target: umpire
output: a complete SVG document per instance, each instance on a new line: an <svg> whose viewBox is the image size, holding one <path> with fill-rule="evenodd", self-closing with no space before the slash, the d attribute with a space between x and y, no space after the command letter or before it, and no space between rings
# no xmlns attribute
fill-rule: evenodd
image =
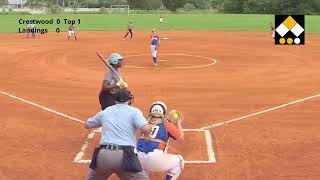
<svg viewBox="0 0 320 180"><path fill-rule="evenodd" d="M89 172L86 180L104 180L109 177L112 173L116 173L121 179L128 180L148 180L147 176L142 169L142 168L136 153L136 130L140 129L141 132L146 135L150 133L152 129L152 125L147 122L140 110L131 106L130 105L133 99L133 97L127 89L120 89L115 94L116 104L105 109L96 114L93 118L89 118L85 124L85 129L102 127L100 146L96 148L93 154Z"/></svg>
<svg viewBox="0 0 320 180"><path fill-rule="evenodd" d="M109 56L108 60L107 64L108 63L112 66L115 71L114 73L111 71L110 70L106 73L103 81L101 90L99 96L99 100L101 107L101 108L103 111L106 107L111 106L115 104L114 96L113 94L119 89L121 85L117 80L116 76L121 77L122 77L120 70L121 67L124 59L120 54L116 53L111 53Z"/></svg>

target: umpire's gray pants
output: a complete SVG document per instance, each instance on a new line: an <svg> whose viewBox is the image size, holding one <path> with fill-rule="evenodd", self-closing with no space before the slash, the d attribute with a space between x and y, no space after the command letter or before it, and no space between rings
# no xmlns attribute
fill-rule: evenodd
<svg viewBox="0 0 320 180"><path fill-rule="evenodd" d="M121 150L111 150L101 149L98 154L97 159L97 166L95 170L89 169L89 174L88 172L87 180L104 180L108 178L112 173L116 173L120 178L122 180L148 180L148 176L144 173L144 171L136 173L134 172L127 172L122 170L121 167L122 162L123 158L123 151Z"/></svg>

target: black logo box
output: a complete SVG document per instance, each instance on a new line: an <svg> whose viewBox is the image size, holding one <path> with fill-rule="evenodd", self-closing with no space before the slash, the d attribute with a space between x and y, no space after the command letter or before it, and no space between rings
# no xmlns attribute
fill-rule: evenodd
<svg viewBox="0 0 320 180"><path fill-rule="evenodd" d="M300 44L297 45L301 45L305 44L305 19L304 15L275 15L275 28L276 28L281 24L290 16L304 29L304 33L303 31L298 37L300 40ZM295 39L297 37L290 31L289 31L282 37L286 39L289 38ZM275 36L275 44L280 44L279 41L280 38L282 38L276 31ZM292 45L296 45L294 42ZM286 45L287 45L287 43L283 44Z"/></svg>

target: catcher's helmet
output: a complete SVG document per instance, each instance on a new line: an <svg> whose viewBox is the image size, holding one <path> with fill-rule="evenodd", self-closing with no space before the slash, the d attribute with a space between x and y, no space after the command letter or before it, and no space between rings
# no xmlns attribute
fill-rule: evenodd
<svg viewBox="0 0 320 180"><path fill-rule="evenodd" d="M167 107L166 104L161 101L157 101L151 104L149 112L152 117L157 117L161 118L164 117L167 111Z"/></svg>
<svg viewBox="0 0 320 180"><path fill-rule="evenodd" d="M110 64L115 65L120 64L118 63L124 59L120 54L116 53L111 53L109 56L108 61Z"/></svg>

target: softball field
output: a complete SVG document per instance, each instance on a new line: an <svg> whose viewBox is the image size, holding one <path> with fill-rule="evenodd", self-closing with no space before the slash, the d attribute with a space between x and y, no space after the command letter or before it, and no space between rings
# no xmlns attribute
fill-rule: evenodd
<svg viewBox="0 0 320 180"><path fill-rule="evenodd" d="M181 110L185 117L184 125L186 140L182 146L170 141L168 151L182 154L187 163L179 179L250 180L320 180L320 113L319 109L320 99L320 34L306 34L306 44L302 46L275 46L270 32L205 30L160 30L161 43L159 50L159 67L153 68L149 44L150 30L136 30L132 40L122 40L125 31L78 31L78 41L68 40L65 32L58 33L50 32L45 35L39 35L34 39L26 39L25 34L4 33L0 34L0 110L1 117L0 148L0 179L58 179L84 179L88 171L88 163L94 147L99 142L99 130L90 131L83 128L82 122L100 110L98 96L106 68L96 56L96 51L101 51L106 56L112 52L119 52L126 58L123 73L135 97L134 105L146 113L150 103L158 99L166 102L169 108ZM165 174L153 174L151 179L163 179Z"/></svg>

